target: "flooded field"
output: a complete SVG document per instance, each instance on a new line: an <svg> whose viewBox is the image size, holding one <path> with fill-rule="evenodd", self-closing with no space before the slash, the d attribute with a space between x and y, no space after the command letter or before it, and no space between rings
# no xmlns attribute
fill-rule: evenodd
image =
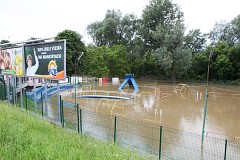
<svg viewBox="0 0 240 160"><path fill-rule="evenodd" d="M203 121L203 112L206 86L203 84L181 84L177 85L167 84L162 84L156 81L143 81L137 80L139 88L137 92L127 86L124 88L122 92L118 91L119 85L107 84L100 86L93 86L77 87L77 96L88 96L92 95L105 96L110 96L127 97L131 99L129 100L98 98L77 98L77 103L86 110L102 113L109 115L114 115L131 120L141 121L146 123L165 126L199 134L201 134ZM210 85L209 88L209 94L207 106L206 126L205 131L206 136L226 138L232 140L240 138L240 128L238 127L240 124L240 88L236 86ZM61 92L64 101L74 103L74 89Z"/></svg>
<svg viewBox="0 0 240 160"><path fill-rule="evenodd" d="M87 134L99 139L112 141L116 139L116 142L124 146L132 148L144 154L157 156L162 155L163 159L220 159L226 156L229 159L240 159L240 128L238 127L240 123L240 87L227 85L209 85L208 89L209 93L208 99L204 141L201 141L205 95L206 88L205 84L194 84L190 83L186 84L181 83L176 85L164 83L157 81L150 81L136 80L140 90L136 91L126 85L122 91L118 91L119 84L115 85L110 83L99 86L99 85L78 86L76 90L76 102L82 110L81 122L83 133ZM75 99L75 89L71 89L60 92L64 105L64 114L65 124L68 128L77 129L77 113L74 107ZM58 109L57 110L58 97L55 93L49 101L48 106L50 112L49 117L57 117ZM161 155L160 152L159 146L161 146ZM227 139L227 149L225 139Z"/></svg>

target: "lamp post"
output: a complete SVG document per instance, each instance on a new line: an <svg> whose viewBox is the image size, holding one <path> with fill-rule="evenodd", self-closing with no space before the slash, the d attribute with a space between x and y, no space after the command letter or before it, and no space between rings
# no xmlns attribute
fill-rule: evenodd
<svg viewBox="0 0 240 160"><path fill-rule="evenodd" d="M75 59L75 65L74 63L75 69L75 97L74 95L75 103L75 108L77 106L76 99L76 65L77 63L76 62L80 60L84 53L85 52L80 52L78 57L79 58Z"/></svg>
<svg viewBox="0 0 240 160"><path fill-rule="evenodd" d="M205 128L206 116L207 105L208 99L209 94L208 96L208 85L209 75L210 65L210 61L214 50L213 46L212 49L211 49L208 61L208 66L207 77L206 88L206 92L204 106L204 115L203 120L202 135L202 143L204 139Z"/></svg>

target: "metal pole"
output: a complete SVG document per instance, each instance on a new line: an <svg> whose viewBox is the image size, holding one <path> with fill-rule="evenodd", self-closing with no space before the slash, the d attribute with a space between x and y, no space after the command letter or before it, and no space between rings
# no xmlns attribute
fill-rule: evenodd
<svg viewBox="0 0 240 160"><path fill-rule="evenodd" d="M12 76L12 100L13 104L16 104L15 97L15 77Z"/></svg>
<svg viewBox="0 0 240 160"><path fill-rule="evenodd" d="M62 100L61 95L59 95L59 108L60 116L60 120L58 121L62 122L62 102L61 104Z"/></svg>
<svg viewBox="0 0 240 160"><path fill-rule="evenodd" d="M208 83L209 77L210 63L211 57L213 53L213 48L212 48L209 56L208 63L207 79L206 90L205 100L204 107L204 115L203 120L202 135L202 143L204 139L205 128L206 118L207 105L208 99L209 94L208 96Z"/></svg>
<svg viewBox="0 0 240 160"><path fill-rule="evenodd" d="M1 97L0 95L1 100L3 100L3 94L1 93L3 93L2 89L2 87L3 89L2 84L0 84L0 93Z"/></svg>
<svg viewBox="0 0 240 160"><path fill-rule="evenodd" d="M23 92L22 85L22 77L19 77L20 89L20 98L21 108L23 108L23 97L22 90Z"/></svg>
<svg viewBox="0 0 240 160"><path fill-rule="evenodd" d="M205 128L206 118L207 104L208 100L208 87L206 87L206 93L204 105L204 114L203 121L202 134L202 142L204 139Z"/></svg>
<svg viewBox="0 0 240 160"><path fill-rule="evenodd" d="M76 67L77 63L76 62L80 60L84 53L85 52L80 52L80 53L77 58L76 60L75 58L75 66L74 64L75 68L75 110L76 108Z"/></svg>
<svg viewBox="0 0 240 160"><path fill-rule="evenodd" d="M77 103L77 126L78 124L77 128L78 126L77 130L78 128L78 133L80 133L80 126L79 122L80 124L79 119L79 105Z"/></svg>
<svg viewBox="0 0 240 160"><path fill-rule="evenodd" d="M4 87L3 85L4 89L4 93L3 91L4 95L4 101L6 98L6 85L5 80L3 81Z"/></svg>
<svg viewBox="0 0 240 160"><path fill-rule="evenodd" d="M12 92L12 104L16 104L14 102L14 86L12 84L11 88Z"/></svg>
<svg viewBox="0 0 240 160"><path fill-rule="evenodd" d="M117 122L117 118L118 117L114 116L114 145L116 142L116 132Z"/></svg>
<svg viewBox="0 0 240 160"><path fill-rule="evenodd" d="M37 99L36 94L36 78L33 78L34 88L34 107L36 114L37 112L37 106L36 97Z"/></svg>
<svg viewBox="0 0 240 160"><path fill-rule="evenodd" d="M159 147L159 160L161 159L161 155L162 143L162 126L160 126L160 134Z"/></svg>
<svg viewBox="0 0 240 160"><path fill-rule="evenodd" d="M227 156L227 138L225 141L225 149L224 156L224 160L226 160Z"/></svg>
<svg viewBox="0 0 240 160"><path fill-rule="evenodd" d="M13 84L11 84L12 98L12 104L15 104L15 100L14 87L15 81L14 83L14 78L15 77L11 76L11 83Z"/></svg>
<svg viewBox="0 0 240 160"><path fill-rule="evenodd" d="M10 85L9 80L10 82L9 78L10 79L8 75L6 75L7 81L7 86L6 84L7 92L7 99L10 104L10 91L9 87Z"/></svg>
<svg viewBox="0 0 240 160"><path fill-rule="evenodd" d="M26 89L25 90L25 107L27 111L27 106L28 108L27 104L27 100Z"/></svg>
<svg viewBox="0 0 240 160"><path fill-rule="evenodd" d="M15 97L15 102L17 105L17 77L13 78L15 79L15 91L14 89Z"/></svg>
<svg viewBox="0 0 240 160"><path fill-rule="evenodd" d="M58 101L58 119L60 123L61 119L61 117L60 113L61 115L60 110L60 103L61 103L60 99L61 101L60 97L61 99L60 94L60 89L59 80L57 80L57 87Z"/></svg>
<svg viewBox="0 0 240 160"><path fill-rule="evenodd" d="M62 126L64 129L64 112L63 99L61 103L62 103L61 107L62 105L62 110L61 108L62 112Z"/></svg>
<svg viewBox="0 0 240 160"><path fill-rule="evenodd" d="M74 82L75 88L75 94L74 98L75 102L75 108L76 106L76 59L75 62L75 66L74 64L75 68L75 78Z"/></svg>
<svg viewBox="0 0 240 160"><path fill-rule="evenodd" d="M62 99L60 102L60 113L61 117L60 122L62 125Z"/></svg>
<svg viewBox="0 0 240 160"><path fill-rule="evenodd" d="M47 95L47 83L45 78L44 83L45 91L44 89L45 94L44 92L45 96L45 114L47 118L48 116L48 111L47 100L48 102Z"/></svg>
<svg viewBox="0 0 240 160"><path fill-rule="evenodd" d="M83 131L82 124L82 109L80 109L80 130L81 136Z"/></svg>
<svg viewBox="0 0 240 160"><path fill-rule="evenodd" d="M41 91L41 106L42 118L44 116L43 107L43 96Z"/></svg>

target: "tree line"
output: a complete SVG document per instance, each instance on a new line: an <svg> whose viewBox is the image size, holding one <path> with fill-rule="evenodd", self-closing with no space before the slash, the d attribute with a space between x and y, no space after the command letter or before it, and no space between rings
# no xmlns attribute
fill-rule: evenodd
<svg viewBox="0 0 240 160"><path fill-rule="evenodd" d="M125 14L124 16L120 10L107 10L104 19L92 23L87 26L87 31L94 43L87 46L82 42L82 37L79 33L69 30L65 30L57 34L56 39L67 39L67 74L71 75L75 74L75 65L77 65L77 73L91 76L102 77L122 77L127 73L134 73L136 77L147 76L163 79L171 79L175 83L177 79L192 80L205 80L207 75L207 70L209 58L209 54L212 50L213 54L210 59L210 80L236 81L240 80L240 15L237 15L231 22L223 21L217 22L210 33L202 33L200 29L194 29L186 32L186 27L184 23L184 14L178 5L171 2L171 0L152 0L145 7L140 18L133 14ZM83 57L80 61L76 61L78 54L83 51L85 53Z"/></svg>

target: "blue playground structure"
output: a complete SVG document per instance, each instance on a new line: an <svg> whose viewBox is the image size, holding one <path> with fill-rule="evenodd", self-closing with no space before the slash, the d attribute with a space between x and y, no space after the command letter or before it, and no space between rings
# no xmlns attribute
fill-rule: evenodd
<svg viewBox="0 0 240 160"><path fill-rule="evenodd" d="M133 86L134 90L139 90L139 88L134 78L134 75L132 74L126 74L125 77L125 79L123 83L119 86L118 90L122 90L122 89L128 82L129 86Z"/></svg>
<svg viewBox="0 0 240 160"><path fill-rule="evenodd" d="M34 94L36 91L36 101L39 102L41 101L41 91L43 95L44 98L45 93L45 91L44 93L45 87L43 86L38 88L37 87L34 91L28 92L27 91L27 96L33 100L34 100ZM57 92L57 88L58 90L57 86L53 86L55 87L47 88L47 96L51 96L52 95L56 92ZM60 91L74 88L74 85L68 84L64 84L59 86L60 90Z"/></svg>

